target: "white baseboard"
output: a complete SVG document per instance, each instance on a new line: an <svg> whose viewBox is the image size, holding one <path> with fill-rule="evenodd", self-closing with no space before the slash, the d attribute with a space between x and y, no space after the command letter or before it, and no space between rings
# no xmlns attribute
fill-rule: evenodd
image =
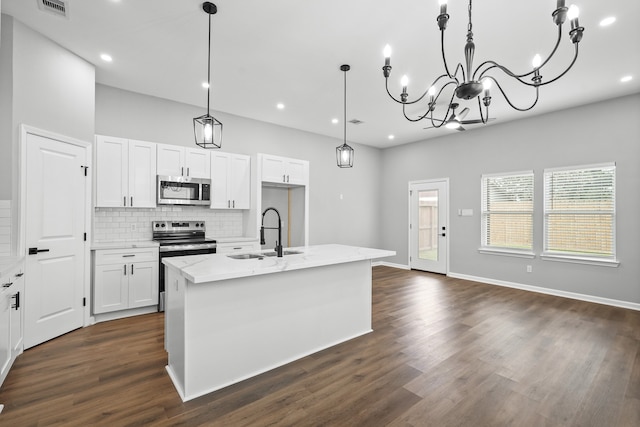
<svg viewBox="0 0 640 427"><path fill-rule="evenodd" d="M450 272L448 275L450 277L489 284L517 289L539 293L562 297L589 302L624 308L633 310L640 311L640 304L636 303L611 299L589 295L570 292L536 286L528 285L512 282L505 281Z"/></svg>
<svg viewBox="0 0 640 427"><path fill-rule="evenodd" d="M372 263L372 266L384 266L401 269L405 270L409 270L410 269L408 265L397 264L384 261L377 261Z"/></svg>

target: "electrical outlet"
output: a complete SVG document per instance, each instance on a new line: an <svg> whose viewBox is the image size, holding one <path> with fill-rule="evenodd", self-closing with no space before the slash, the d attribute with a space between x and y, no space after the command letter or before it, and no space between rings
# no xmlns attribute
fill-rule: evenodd
<svg viewBox="0 0 640 427"><path fill-rule="evenodd" d="M531 273L532 271L532 267L531 265L527 265L526 268L527 273Z"/></svg>

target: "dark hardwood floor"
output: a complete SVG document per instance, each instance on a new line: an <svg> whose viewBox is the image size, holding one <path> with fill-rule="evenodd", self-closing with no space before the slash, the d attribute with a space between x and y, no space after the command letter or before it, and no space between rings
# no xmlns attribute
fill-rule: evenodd
<svg viewBox="0 0 640 427"><path fill-rule="evenodd" d="M225 389L183 404L165 372L166 354L163 349L163 314L154 314L108 322L81 329L26 351L16 362L0 391L0 402L6 405L0 417L0 426L86 426L91 425L232 426L640 426L640 312L460 280L432 274L376 266L374 270L373 309L373 333L344 343Z"/></svg>

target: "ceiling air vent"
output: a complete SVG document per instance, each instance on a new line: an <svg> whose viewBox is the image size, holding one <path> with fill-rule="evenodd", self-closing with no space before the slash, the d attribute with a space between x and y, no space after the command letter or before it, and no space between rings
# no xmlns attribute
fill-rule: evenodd
<svg viewBox="0 0 640 427"><path fill-rule="evenodd" d="M69 0L37 0L38 6L39 9L53 14L59 16L63 17L68 18L68 12Z"/></svg>
<svg viewBox="0 0 640 427"><path fill-rule="evenodd" d="M351 123L355 125L359 125L364 123L364 122L358 119L353 119L348 122Z"/></svg>

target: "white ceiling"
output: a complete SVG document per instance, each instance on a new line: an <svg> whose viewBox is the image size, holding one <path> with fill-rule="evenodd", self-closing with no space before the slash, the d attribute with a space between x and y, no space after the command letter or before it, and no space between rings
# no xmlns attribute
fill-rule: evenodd
<svg viewBox="0 0 640 427"><path fill-rule="evenodd" d="M403 118L401 108L387 97L384 87L382 47L388 42L393 48L390 90L398 95L400 75L409 74L409 96L422 93L443 70L436 17L439 12L438 0L270 0L217 0L218 13L212 17L212 109L342 139L343 135L343 74L339 65L349 63L347 120L358 119L365 123L348 126L347 140L380 148L436 137L452 131L425 129L429 122L410 123ZM0 0L2 10L95 65L97 83L195 105L206 107L206 90L200 85L206 78L208 15L201 10L202 0L69 0L69 19L39 11L36 0ZM541 89L541 99L532 112L522 113L512 110L494 89L490 115L503 122L640 91L640 2L636 0L575 0L580 9L580 24L586 28L576 65L562 80ZM476 46L475 66L491 58L518 73L528 71L534 53L549 54L558 32L551 18L557 0L482 0L473 3L473 28ZM449 0L450 19L444 40L451 69L462 60L467 26L467 0ZM573 50L567 21L555 62L559 67L541 72L546 79L572 59ZM505 83L506 91L517 105L526 105L534 95ZM611 27L600 27L599 22L610 15L618 19ZM102 52L110 53L114 61L106 64L99 57ZM622 84L619 78L632 74L633 81ZM477 110L472 110L467 119L477 118ZM275 108L280 101L286 105L284 111ZM331 124L331 118L339 118L340 124ZM413 115L420 110L408 109Z"/></svg>

